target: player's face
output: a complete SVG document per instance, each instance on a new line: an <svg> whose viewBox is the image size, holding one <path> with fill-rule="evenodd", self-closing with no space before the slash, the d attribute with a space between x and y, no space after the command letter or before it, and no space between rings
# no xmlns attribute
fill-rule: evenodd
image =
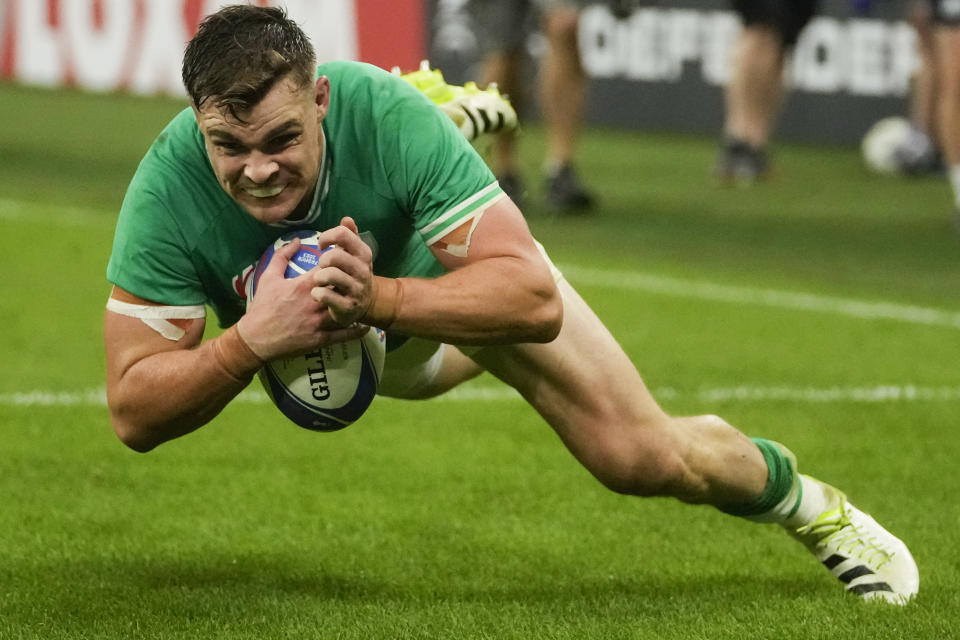
<svg viewBox="0 0 960 640"><path fill-rule="evenodd" d="M324 76L313 86L299 89L289 77L279 81L263 99L249 111L240 114L240 121L208 101L202 110L195 109L196 118L205 139L207 153L218 181L227 194L256 219L265 223L276 223L286 218L303 216L311 202L319 172L323 142L321 124L329 105L329 82Z"/></svg>

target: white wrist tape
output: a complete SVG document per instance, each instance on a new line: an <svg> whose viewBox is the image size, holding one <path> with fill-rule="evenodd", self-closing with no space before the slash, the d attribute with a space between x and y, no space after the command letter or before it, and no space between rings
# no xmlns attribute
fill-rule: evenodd
<svg viewBox="0 0 960 640"><path fill-rule="evenodd" d="M109 311L126 316L140 319L145 324L156 331L166 339L177 341L185 335L185 331L168 320L175 319L196 319L205 318L206 310L203 305L175 306L143 305L124 302L109 297L106 307Z"/></svg>

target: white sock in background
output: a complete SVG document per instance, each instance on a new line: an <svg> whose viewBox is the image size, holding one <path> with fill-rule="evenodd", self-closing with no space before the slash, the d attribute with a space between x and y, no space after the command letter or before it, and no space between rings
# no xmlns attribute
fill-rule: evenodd
<svg viewBox="0 0 960 640"><path fill-rule="evenodd" d="M960 210L960 164L950 166L948 172L949 179L951 184L954 196L955 204L958 210Z"/></svg>

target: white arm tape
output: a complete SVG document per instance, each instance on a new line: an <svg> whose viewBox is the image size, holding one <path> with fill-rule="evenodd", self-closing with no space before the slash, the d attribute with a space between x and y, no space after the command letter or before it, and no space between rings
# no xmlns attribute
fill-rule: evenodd
<svg viewBox="0 0 960 640"><path fill-rule="evenodd" d="M172 319L194 319L205 318L206 310L203 305L173 306L143 305L124 302L109 297L106 307L109 311L130 317L137 318L169 340L177 341L185 335L185 331L168 321Z"/></svg>

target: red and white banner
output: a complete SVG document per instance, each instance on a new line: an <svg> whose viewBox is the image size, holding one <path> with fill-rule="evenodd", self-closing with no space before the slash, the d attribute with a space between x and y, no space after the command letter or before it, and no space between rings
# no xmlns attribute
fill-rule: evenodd
<svg viewBox="0 0 960 640"><path fill-rule="evenodd" d="M202 17L231 2L224 0L0 0L0 78L31 84L49 86L75 86L95 90L126 90L143 94L183 94L180 72L183 50ZM282 5L310 36L320 61L339 59L363 60L388 69L394 65L412 71L425 56L426 46L424 0L392 0L388 3L365 0L255 0L251 4Z"/></svg>

